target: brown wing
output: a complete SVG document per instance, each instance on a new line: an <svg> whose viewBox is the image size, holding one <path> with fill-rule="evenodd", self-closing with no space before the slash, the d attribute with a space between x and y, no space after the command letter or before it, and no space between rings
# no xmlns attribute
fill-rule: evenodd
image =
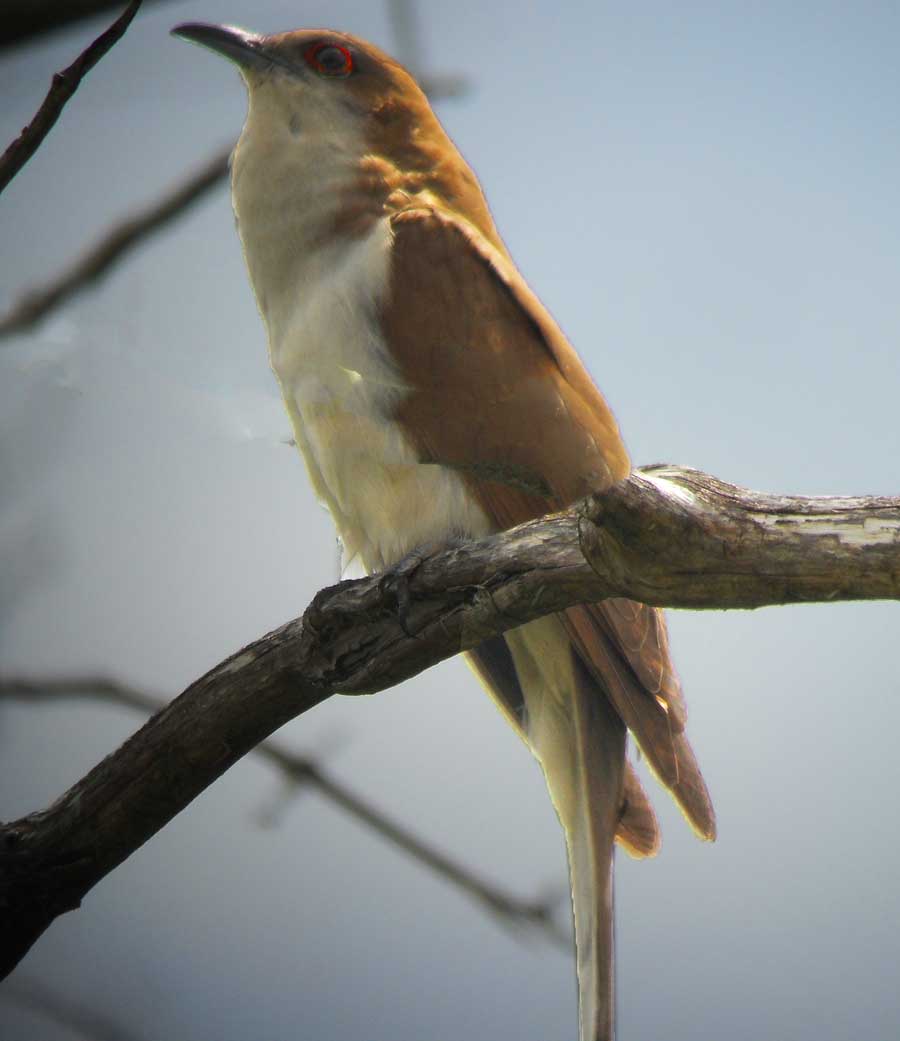
<svg viewBox="0 0 900 1041"><path fill-rule="evenodd" d="M510 262L462 219L433 208L401 211L392 218L394 237L389 292L380 318L402 380L411 390L397 406L396 415L424 461L458 469L475 497L500 530L563 507L626 476L631 468L613 416L572 347ZM580 657L636 738L660 779L669 787L698 832L708 838L715 832L712 811L699 769L683 733L685 713L678 680L669 658L665 624L661 612L624 599L566 611L565 622ZM487 664L475 662L493 687ZM641 799L632 788L636 808Z"/></svg>
<svg viewBox="0 0 900 1041"><path fill-rule="evenodd" d="M581 605L567 610L564 614L566 628L592 674L603 687L619 715L635 737L657 777L669 790L699 836L708 840L715 839L715 817L707 789L692 749L684 733L685 713L679 682L669 658L664 616L656 609L625 600L612 600L594 605Z"/></svg>
<svg viewBox="0 0 900 1041"><path fill-rule="evenodd" d="M460 469L480 496L488 496L501 528L548 511L552 504L567 503L627 475L630 463L610 410L570 346L512 266L472 228L437 211L416 209L394 215L390 294L382 315L385 333L402 376L413 391L400 402L396 417L419 447L423 460Z"/></svg>

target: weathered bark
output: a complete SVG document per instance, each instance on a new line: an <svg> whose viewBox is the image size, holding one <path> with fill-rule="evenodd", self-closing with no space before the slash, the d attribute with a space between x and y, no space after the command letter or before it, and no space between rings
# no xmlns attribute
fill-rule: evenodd
<svg viewBox="0 0 900 1041"><path fill-rule="evenodd" d="M900 597L900 498L794 498L751 493L691 470L657 466L561 514L532 522L501 535L452 548L379 576L343 583L318 593L304 615L237 652L193 684L48 809L0 828L0 973L8 973L56 916L77 906L88 891L250 749L278 727L336 692L363 694L385 689L499 632L579 602L624 596L661 606L719 609L785 603Z"/></svg>
<svg viewBox="0 0 900 1041"><path fill-rule="evenodd" d="M900 593L900 497L793 497L749 491L688 468L659 466L635 473L607 495L590 500L585 511L591 523L582 527L583 548L601 576L622 596L659 606L698 609L752 608L780 604L897 598Z"/></svg>

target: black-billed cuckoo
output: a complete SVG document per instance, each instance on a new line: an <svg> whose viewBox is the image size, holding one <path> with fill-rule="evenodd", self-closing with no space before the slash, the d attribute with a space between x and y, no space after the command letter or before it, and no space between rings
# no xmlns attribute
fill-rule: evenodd
<svg viewBox="0 0 900 1041"><path fill-rule="evenodd" d="M630 463L613 416L571 345L520 275L498 235L477 179L441 126L411 74L371 44L342 33L314 29L260 37L233 27L187 24L173 31L236 61L249 91L249 112L233 158L233 203L249 274L268 334L270 356L315 492L328 505L348 558L358 557L369 572L389 567L422 546L485 535L561 508L628 475ZM470 663L541 765L567 840L574 911L581 1041L608 1041L613 1035L613 841L638 857L654 854L660 841L654 812L625 754L627 729L700 837L713 839L716 825L707 790L684 732L686 713L660 610L613 598L530 623L467 652Z"/></svg>

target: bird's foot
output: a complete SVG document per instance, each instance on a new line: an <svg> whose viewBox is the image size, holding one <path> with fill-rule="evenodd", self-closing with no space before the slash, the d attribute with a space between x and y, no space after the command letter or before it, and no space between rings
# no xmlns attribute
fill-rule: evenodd
<svg viewBox="0 0 900 1041"><path fill-rule="evenodd" d="M413 577L420 566L433 555L452 546L455 542L464 540L447 539L442 541L432 541L416 547L383 573L380 578L380 588L388 604L395 606L399 625L407 636L415 637L416 633L410 625L410 618L412 602L411 585Z"/></svg>

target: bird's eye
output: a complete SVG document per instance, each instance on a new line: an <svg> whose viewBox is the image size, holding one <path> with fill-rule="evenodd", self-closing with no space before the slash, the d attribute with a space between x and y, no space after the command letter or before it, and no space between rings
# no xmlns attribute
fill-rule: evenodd
<svg viewBox="0 0 900 1041"><path fill-rule="evenodd" d="M336 44L321 42L310 46L305 52L305 58L308 64L318 73L328 76L348 76L353 69L353 61L351 53L345 48Z"/></svg>

